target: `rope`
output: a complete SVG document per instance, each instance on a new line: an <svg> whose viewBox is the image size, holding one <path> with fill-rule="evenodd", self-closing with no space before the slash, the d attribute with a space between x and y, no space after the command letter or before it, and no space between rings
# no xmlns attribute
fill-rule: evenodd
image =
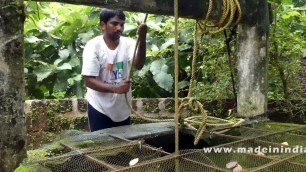
<svg viewBox="0 0 306 172"><path fill-rule="evenodd" d="M190 85L188 96L181 101L180 106L178 106L178 39L178 0L175 0L174 6L175 24L175 43L174 47L175 69L175 119L165 119L149 118L142 114L136 112L132 107L127 98L127 93L125 96L127 103L132 112L147 121L156 122L175 122L175 142L176 140L175 152L179 151L178 150L178 130L179 124L187 127L194 130L197 130L194 142L196 146L202 137L207 127L212 127L221 129L241 125L245 120L240 120L236 123L230 122L230 121L214 117L208 115L207 111L203 107L201 103L193 98L192 99L195 82L197 57L198 45L197 37L196 36L198 31L197 28L200 27L202 34L213 34L221 31L225 29L230 25L237 25L241 18L241 9L238 0L223 0L223 11L220 19L218 22L211 26L207 24L210 15L212 11L212 0L209 1L209 5L204 22L200 21L197 21L194 28L194 44L191 76ZM138 37L136 44L132 62L132 67L135 59L137 47L139 43L139 39ZM218 27L218 30L212 31L207 27ZM234 18L236 12L239 14L235 22ZM132 70L131 68L128 79L130 79ZM228 129L218 132L221 133L226 132ZM144 22L145 24L147 17L147 13Z"/></svg>
<svg viewBox="0 0 306 172"><path fill-rule="evenodd" d="M195 25L194 30L194 34L193 32L194 38L193 36L194 45L193 52L192 67L190 82L191 87L189 89L187 97L191 97L193 92L193 85L195 84L194 81L195 81L196 69L195 71L197 56L198 44L196 34L197 36L197 25Z"/></svg>
<svg viewBox="0 0 306 172"><path fill-rule="evenodd" d="M133 113L140 117L142 119L146 121L155 122L172 122L175 120L173 119L163 119L147 117L143 114L137 113L133 108L130 102L128 101L127 94L125 94L125 99L127 103L127 104L132 112ZM131 67L134 65L135 58L136 56L137 48L139 44L139 36L136 42L136 45L134 50L133 55ZM132 67L129 72L129 74L127 78L130 79L132 75ZM146 13L146 15L144 19L144 22L142 23L146 23L148 15L148 13Z"/></svg>
<svg viewBox="0 0 306 172"><path fill-rule="evenodd" d="M240 125L245 120L239 120L236 124L222 119L208 116L207 111L204 109L202 104L198 101L192 98L193 94L194 85L195 85L196 68L196 64L198 45L197 36L196 38L197 32L197 27L198 25L203 34L214 34L226 29L230 24L237 25L241 18L241 9L238 0L223 0L223 11L220 20L213 25L212 26L207 24L210 15L212 11L212 0L210 0L204 23L200 21L197 21L194 28L194 46L193 53L192 68L190 84L188 95L182 102L179 108L179 113L187 115L186 113L192 113L190 115L201 114L197 116L192 116L185 119L181 118L180 123L183 125L187 123L189 128L197 130L195 137L194 144L197 145L199 141L202 137L204 132L206 131L206 127L213 126L219 128L224 128L232 126ZM212 32L208 27L218 27L218 29ZM218 123L208 123L209 120L215 120L220 122ZM234 17L237 10L238 16L237 21L234 21ZM198 125L198 130L194 125ZM219 133L228 131L224 130ZM225 22L228 17L228 20L225 24Z"/></svg>
<svg viewBox="0 0 306 172"><path fill-rule="evenodd" d="M205 20L203 21L198 20L198 25L200 29L201 29L203 34L214 34L222 31L229 27L230 25L234 26L238 24L240 22L242 14L241 8L238 0L223 0L222 3L223 9L221 17L218 22L216 22L212 25L211 25L208 24L210 14L211 15L213 3L213 0L209 0L209 4L207 12L205 16ZM218 28L217 30L213 30L209 28ZM237 19L235 20L234 21L235 15L237 15ZM227 23L226 21L227 19Z"/></svg>
<svg viewBox="0 0 306 172"><path fill-rule="evenodd" d="M139 38L138 36L135 47L133 54L132 62L130 72L129 70L129 75L127 77L129 80L131 78L132 72L133 71L132 68L134 64L136 53L139 43ZM144 20L143 24L144 23L146 23L148 17L148 13L146 13Z"/></svg>
<svg viewBox="0 0 306 172"><path fill-rule="evenodd" d="M159 119L156 119L147 117L144 115L136 112L132 107L132 106L127 97L127 94L125 94L125 99L127 103L127 104L132 112L133 113L137 115L144 120L154 122L169 122L174 120L168 119L163 120ZM132 61L131 68L127 77L130 81L130 79L132 75L132 70L133 72L132 68L134 64L135 59L137 50L139 43L139 37L138 37L136 42L135 49L134 49ZM143 23L146 23L148 17L148 13L146 13Z"/></svg>
<svg viewBox="0 0 306 172"><path fill-rule="evenodd" d="M175 72L174 70L175 76L175 155L178 156L179 154L179 121L180 115L178 105L178 78L179 74L178 55L178 45L179 47L178 40L178 17L179 19L178 12L178 0L174 0L174 7L175 25L175 33L174 31L175 39L174 52L175 68ZM176 172L180 171L179 168L178 160L176 158L175 165Z"/></svg>

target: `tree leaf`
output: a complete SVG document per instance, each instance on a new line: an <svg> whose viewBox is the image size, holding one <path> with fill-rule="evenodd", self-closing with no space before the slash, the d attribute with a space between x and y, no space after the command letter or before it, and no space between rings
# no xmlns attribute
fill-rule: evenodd
<svg viewBox="0 0 306 172"><path fill-rule="evenodd" d="M62 59L56 59L54 63L55 67L56 66L64 60Z"/></svg>
<svg viewBox="0 0 306 172"><path fill-rule="evenodd" d="M72 68L70 64L68 63L64 63L64 64L56 68L58 70L71 70Z"/></svg>
<svg viewBox="0 0 306 172"><path fill-rule="evenodd" d="M159 51L159 49L157 45L155 44L154 43L151 47L151 51L155 52L153 51Z"/></svg>
<svg viewBox="0 0 306 172"><path fill-rule="evenodd" d="M76 81L81 81L82 79L82 75L80 74L77 75L72 78Z"/></svg>
<svg viewBox="0 0 306 172"><path fill-rule="evenodd" d="M297 11L291 11L289 12L288 12L281 16L282 19L289 19L291 17L302 15Z"/></svg>
<svg viewBox="0 0 306 172"><path fill-rule="evenodd" d="M61 82L60 80L56 80L55 84L54 85L54 91L61 91L66 90L67 86L67 82Z"/></svg>
<svg viewBox="0 0 306 172"><path fill-rule="evenodd" d="M25 66L24 68L24 72L25 74L28 73L28 70Z"/></svg>
<svg viewBox="0 0 306 172"><path fill-rule="evenodd" d="M30 37L25 37L25 42L30 43L35 43L43 40L41 39L40 39L34 36L28 36Z"/></svg>
<svg viewBox="0 0 306 172"><path fill-rule="evenodd" d="M302 53L303 57L306 57L306 49L302 49Z"/></svg>
<svg viewBox="0 0 306 172"><path fill-rule="evenodd" d="M53 73L54 68L52 66L48 65L44 65L37 67L34 71L35 76L36 74L37 80L37 81L41 81L49 76Z"/></svg>
<svg viewBox="0 0 306 172"><path fill-rule="evenodd" d="M155 75L161 72L162 68L164 72L167 72L168 66L166 64L166 60L164 59L160 59L158 60L157 60L151 63L150 71L151 71L153 75Z"/></svg>
<svg viewBox="0 0 306 172"><path fill-rule="evenodd" d="M72 66L71 67L81 66L80 65L80 60L77 58L79 57L73 56L68 63Z"/></svg>
<svg viewBox="0 0 306 172"><path fill-rule="evenodd" d="M174 45L175 41L175 39L173 38L168 39L163 45L162 43L161 49L167 49L169 46Z"/></svg>
<svg viewBox="0 0 306 172"><path fill-rule="evenodd" d="M139 77L143 77L147 74L150 69L150 65L145 65L139 72L138 70L138 75Z"/></svg>
<svg viewBox="0 0 306 172"><path fill-rule="evenodd" d="M292 0L282 0L282 4L287 5L292 5Z"/></svg>
<svg viewBox="0 0 306 172"><path fill-rule="evenodd" d="M187 81L182 81L178 82L178 89L182 89L188 86L189 86L189 82Z"/></svg>
<svg viewBox="0 0 306 172"><path fill-rule="evenodd" d="M134 25L130 24L125 24L124 27L124 33L123 31L124 34L129 33L132 31L138 30L137 29L137 25L132 24Z"/></svg>
<svg viewBox="0 0 306 172"><path fill-rule="evenodd" d="M68 79L69 86L70 85L74 85L76 81L81 81L82 79L82 75L80 74L78 75L77 75L73 77Z"/></svg>
<svg viewBox="0 0 306 172"><path fill-rule="evenodd" d="M179 51L183 51L186 50L191 49L191 46L188 44L183 44L179 46L178 49Z"/></svg>
<svg viewBox="0 0 306 172"><path fill-rule="evenodd" d="M159 73L153 77L155 81L159 86L167 91L171 92L173 83L174 81L173 82L173 77L169 74L162 72L160 73Z"/></svg>
<svg viewBox="0 0 306 172"><path fill-rule="evenodd" d="M81 42L85 44L86 43L93 37L94 33L92 29L87 32L85 33L81 33L77 36L81 39Z"/></svg>
<svg viewBox="0 0 306 172"><path fill-rule="evenodd" d="M69 53L70 54L68 49L64 49L59 51L59 55L61 59L67 59L69 57Z"/></svg>

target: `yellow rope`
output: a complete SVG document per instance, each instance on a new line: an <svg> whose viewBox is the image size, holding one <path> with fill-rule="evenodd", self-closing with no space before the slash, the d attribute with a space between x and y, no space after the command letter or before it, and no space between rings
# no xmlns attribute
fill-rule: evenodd
<svg viewBox="0 0 306 172"><path fill-rule="evenodd" d="M230 26L234 26L238 24L240 22L242 13L240 5L238 0L223 0L222 2L223 9L221 17L219 21L214 23L215 24L211 25L208 24L210 13L211 15L213 2L212 0L209 0L209 4L208 8L204 21L200 20L198 21L198 25L201 30L203 34L214 34L222 31ZM209 28L218 28L217 30L213 30ZM235 15L237 15L237 19L234 21Z"/></svg>
<svg viewBox="0 0 306 172"><path fill-rule="evenodd" d="M175 72L174 70L175 76L175 155L178 156L179 154L179 117L180 115L178 107L178 100L179 102L178 95L178 78L179 74L178 55L178 17L179 19L178 12L178 0L174 0L174 8L175 26L175 30L174 34L175 38L174 57L175 63ZM176 164L175 167L176 171L179 171L179 167L178 160L176 160L175 163Z"/></svg>
<svg viewBox="0 0 306 172"><path fill-rule="evenodd" d="M195 83L194 84L195 79L196 69L195 71L197 56L198 47L197 36L196 38L197 32L197 26L195 23L194 31L193 35L194 35L193 39L194 43L193 52L192 67L190 82L190 86L187 97L192 97L193 90L193 86Z"/></svg>
<svg viewBox="0 0 306 172"><path fill-rule="evenodd" d="M199 26L204 34L213 34L221 31L225 29L233 23L234 17L237 9L238 17L234 24L235 26L240 21L241 17L241 9L238 0L223 0L223 11L219 22L211 26L207 24L210 14L212 11L212 0L210 0L204 23L202 23L199 21L196 22L194 30L194 44L192 66L192 70L191 75L190 86L187 98L183 100L179 108L179 111L181 115L180 123L183 125L187 123L186 127L187 126L195 129L196 127L192 125L197 125L198 127L194 142L196 146L206 130L206 126L225 127L233 126L237 125L241 123L241 121L235 124L228 121L217 118L211 117L208 116L206 110L204 110L203 105L198 101L192 98L193 94L193 87L195 84L195 78L196 64L198 45L197 36L196 38L197 32L197 26ZM208 119L214 119L222 122L223 123L208 124ZM188 114L185 113L193 113L191 115L196 114L200 114L200 116L196 116L198 120L195 120L195 116L187 118ZM208 27L214 27L220 28L215 31L208 30ZM224 24L224 23L228 17L228 22ZM183 115L186 115L184 120Z"/></svg>
<svg viewBox="0 0 306 172"><path fill-rule="evenodd" d="M193 87L195 84L196 64L198 45L197 37L196 37L198 30L197 31L198 26L203 34L214 34L218 32L222 31L227 28L231 25L237 25L240 21L242 12L238 0L223 0L223 11L220 20L213 25L208 25L209 17L212 11L212 7L213 1L209 0L209 6L204 21L197 21L194 28L194 44L192 65L192 69L189 92L188 91L188 96L181 101L180 106L178 106L178 10L178 0L175 0L174 6L175 24L175 47L174 51L175 65L175 119L162 119L150 118L138 113L134 111L131 105L126 98L127 103L133 113L137 114L138 116L147 121L156 122L175 121L175 139L176 143L175 150L176 154L178 154L178 130L179 124L186 126L197 131L194 142L196 146L202 137L204 132L206 131L206 127L227 128L233 126L242 125L240 124L244 122L241 120L236 123L230 122L227 120L209 116L201 103L193 98ZM138 41L135 48L132 64L135 58ZM212 31L209 27L217 27L217 30ZM238 16L235 22L234 19L236 12ZM228 130L224 130L218 133L222 133ZM131 76L131 69L130 71L129 79ZM145 19L146 22L147 15Z"/></svg>

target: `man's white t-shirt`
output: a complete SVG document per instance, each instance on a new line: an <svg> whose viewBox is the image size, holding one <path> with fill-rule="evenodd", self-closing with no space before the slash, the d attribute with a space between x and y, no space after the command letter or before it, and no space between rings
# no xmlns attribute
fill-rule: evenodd
<svg viewBox="0 0 306 172"><path fill-rule="evenodd" d="M97 76L103 83L115 85L119 84L122 80L126 79L129 71L131 67L131 62L133 58L136 43L133 39L121 36L120 39L119 44L115 50L112 50L108 48L103 38L103 35L94 38L87 42L84 49L83 54L83 58L82 75L89 76ZM131 112L129 108L125 98L125 94L119 94L107 93L96 91L87 87L87 91L86 98L89 104L93 106L96 110L104 114L110 118L115 122L120 122L126 120L130 116ZM131 90L127 93L128 101L131 102Z"/></svg>

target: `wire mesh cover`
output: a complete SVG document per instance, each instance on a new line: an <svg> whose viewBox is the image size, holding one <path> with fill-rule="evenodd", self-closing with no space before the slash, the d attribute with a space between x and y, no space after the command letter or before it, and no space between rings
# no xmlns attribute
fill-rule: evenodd
<svg viewBox="0 0 306 172"><path fill-rule="evenodd" d="M291 171L306 171L306 154L300 151L306 144L305 127L296 125L290 126L283 125L276 123L266 123L252 126L235 128L223 134L210 134L211 139L218 137L221 138L228 138L226 142L210 148L231 148L231 153L221 149L217 152L208 152L203 149L195 149L181 150L179 156L165 152L159 148L155 148L137 141L129 141L105 135L96 135L89 133L84 133L59 140L54 144L56 147L57 152L52 152L47 159L32 159L27 164L37 171L50 171L61 172L66 171L76 172L121 171L133 171L137 172L144 171L159 171L163 172L180 171L214 171L230 171L226 167L227 162L236 161L243 169L243 171L260 171L277 172L282 171L286 172ZM251 152L247 149L259 148L272 148L269 152L262 154ZM285 152L279 150L291 149L299 147L300 152ZM278 149L273 153L272 149ZM205 139L209 139L206 134ZM132 160L134 163L131 167Z"/></svg>
<svg viewBox="0 0 306 172"><path fill-rule="evenodd" d="M197 162L209 165L213 167L214 167L226 170L226 164L231 161L235 160L236 161L245 169L249 169L264 165L272 161L271 159L264 157L259 156L252 154L242 154L236 153L230 154L226 152L223 151L218 153L219 154L213 153L207 153L201 150L200 152L199 150L191 153L186 153L181 155L186 159L189 159L194 161Z"/></svg>
<svg viewBox="0 0 306 172"><path fill-rule="evenodd" d="M138 144L128 144L124 146L111 149L103 149L92 151L87 152L75 151L77 153L70 155L66 156L62 156L58 158L49 159L41 162L39 164L50 169L53 171L108 171L118 169L129 166L129 162L135 158L139 158L139 163L145 162L150 160L155 159L164 155L163 153L158 151L154 151L154 149L150 149L143 146L140 148Z"/></svg>

